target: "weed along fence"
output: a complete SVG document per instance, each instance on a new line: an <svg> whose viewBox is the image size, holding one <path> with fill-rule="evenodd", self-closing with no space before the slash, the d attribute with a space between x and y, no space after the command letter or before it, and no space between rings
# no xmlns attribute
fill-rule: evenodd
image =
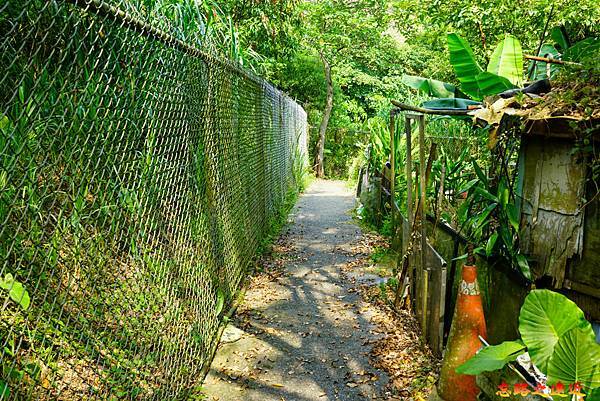
<svg viewBox="0 0 600 401"><path fill-rule="evenodd" d="M74 1L9 0L0 4L0 184L1 256L0 285L2 293L0 399L131 399L164 400L187 398L201 382L201 373L214 348L217 331L227 315L250 264L298 178L306 155L306 114L299 105L265 81L229 63L220 60L101 1Z"/></svg>

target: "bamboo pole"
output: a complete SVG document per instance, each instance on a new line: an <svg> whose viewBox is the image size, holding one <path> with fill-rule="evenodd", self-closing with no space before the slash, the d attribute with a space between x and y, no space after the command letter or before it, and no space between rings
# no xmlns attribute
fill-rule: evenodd
<svg viewBox="0 0 600 401"><path fill-rule="evenodd" d="M394 206L395 198L395 118L396 110L392 109L390 113L390 163L391 167L390 178L390 195L391 217L391 221L392 233L396 233L395 218L395 210Z"/></svg>
<svg viewBox="0 0 600 401"><path fill-rule="evenodd" d="M422 309L422 329L423 335L426 339L428 330L427 323L428 285L428 271L425 265L425 253L427 245L425 219L427 174L426 173L425 146L425 118L423 114L418 117L419 131L419 136L420 186L420 212L419 216L420 232L420 250L419 254L420 264L420 268L422 276L422 299L421 303Z"/></svg>

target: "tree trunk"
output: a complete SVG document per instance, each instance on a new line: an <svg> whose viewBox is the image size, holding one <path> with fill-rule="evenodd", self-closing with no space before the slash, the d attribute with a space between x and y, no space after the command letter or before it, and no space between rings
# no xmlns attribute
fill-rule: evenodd
<svg viewBox="0 0 600 401"><path fill-rule="evenodd" d="M324 172L323 162L324 160L324 153L325 137L328 124L331 115L333 104L333 87L331 75L331 68L329 63L324 56L322 52L320 52L320 57L323 64L327 88L326 101L325 108L319 130L319 139L318 139L315 157L315 172L317 177L324 177Z"/></svg>

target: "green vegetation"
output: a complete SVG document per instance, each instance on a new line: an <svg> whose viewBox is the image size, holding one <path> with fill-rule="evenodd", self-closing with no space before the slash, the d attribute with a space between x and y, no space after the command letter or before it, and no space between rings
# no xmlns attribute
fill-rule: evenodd
<svg viewBox="0 0 600 401"><path fill-rule="evenodd" d="M596 343L595 336L590 323L584 318L584 313L569 299L558 293L546 290L534 290L526 297L519 316L519 328L522 340L504 342L500 344L486 347L458 368L458 373L474 375L486 371L499 370L506 364L514 360L527 350L532 361L548 378L548 384L563 383L580 383L586 394L590 395L592 391L600 386L600 374L597 369L600 364L600 345Z"/></svg>
<svg viewBox="0 0 600 401"><path fill-rule="evenodd" d="M234 66L206 55L192 55L177 48L173 43L151 39L146 32L93 8L87 12L70 2L10 1L0 8L0 88L0 241L2 309L0 313L0 393L15 399L172 399L185 397L197 383L202 366L207 362L215 335L255 257L281 223L297 189L305 184L306 164L301 145L305 114L295 103L267 83ZM122 2L123 9L182 40L185 44L241 62L244 54L224 28L231 19L218 8L197 9L194 2Z"/></svg>

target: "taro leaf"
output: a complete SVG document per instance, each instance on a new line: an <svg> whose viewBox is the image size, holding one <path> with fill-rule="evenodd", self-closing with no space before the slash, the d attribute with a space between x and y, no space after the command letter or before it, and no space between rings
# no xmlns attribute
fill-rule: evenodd
<svg viewBox="0 0 600 401"><path fill-rule="evenodd" d="M484 71L479 65L476 60L472 50L468 43L461 37L454 33L450 33L447 37L448 46L450 55L450 61L457 77L461 84L461 90L468 95L477 100L481 98L479 87L476 79L477 75Z"/></svg>
<svg viewBox="0 0 600 401"><path fill-rule="evenodd" d="M520 211L518 207L514 204L506 204L506 210L508 219L511 225L517 233L519 231L520 217Z"/></svg>
<svg viewBox="0 0 600 401"><path fill-rule="evenodd" d="M583 327L590 324L585 320L583 313L576 304L561 294L547 290L533 290L527 296L521 309L519 317L519 331L534 364L544 373L548 373L548 362L554 352L554 348L560 337L570 330L576 327Z"/></svg>
<svg viewBox="0 0 600 401"><path fill-rule="evenodd" d="M516 257L517 264L521 272L526 279L531 281L532 279L531 273L527 259L523 254L517 254Z"/></svg>
<svg viewBox="0 0 600 401"><path fill-rule="evenodd" d="M487 242L485 252L486 250L486 256L488 256L488 257L492 255L495 244L498 238L498 234L499 233L495 232L489 238Z"/></svg>
<svg viewBox="0 0 600 401"><path fill-rule="evenodd" d="M570 47L568 38L567 37L561 28L562 27L554 27L551 31L551 36L553 40L561 51L564 51Z"/></svg>
<svg viewBox="0 0 600 401"><path fill-rule="evenodd" d="M8 292L9 297L15 302L21 306L23 310L27 310L30 305L30 297L27 291L24 287L23 284L13 278L12 274L9 273L5 275L4 279L0 279L0 287Z"/></svg>
<svg viewBox="0 0 600 401"><path fill-rule="evenodd" d="M569 61L578 62L585 58L594 57L597 55L600 50L600 38L595 38L591 37L583 40L576 43L572 46L564 51L563 55L563 59Z"/></svg>
<svg viewBox="0 0 600 401"><path fill-rule="evenodd" d="M519 340L515 341L506 341L498 345L489 346L482 349L476 354L456 369L456 372L460 374L472 375L476 375L486 371L492 371L501 369L507 363L515 360L519 355L525 351L525 345Z"/></svg>
<svg viewBox="0 0 600 401"><path fill-rule="evenodd" d="M482 96L486 96L495 95L503 92L510 89L514 89L515 87L507 78L500 76L490 72L482 72L476 76L476 82L479 88L479 92Z"/></svg>
<svg viewBox="0 0 600 401"><path fill-rule="evenodd" d="M554 348L554 351L548 362L548 379L549 383L553 384L559 381L566 383L573 383L578 382L587 388L589 387L594 388L600 386L600 345L596 343L594 333L590 325L583 327L578 327L570 330L560 337Z"/></svg>
<svg viewBox="0 0 600 401"><path fill-rule="evenodd" d="M421 91L431 96L442 98L454 98L456 89L454 85L440 81L416 76L407 75L405 74L402 78L402 82L410 87Z"/></svg>
<svg viewBox="0 0 600 401"><path fill-rule="evenodd" d="M518 86L522 85L523 79L523 53L521 45L518 39L511 35L507 35L496 47L490 59L490 61L487 67L487 71L507 79L513 84Z"/></svg>
<svg viewBox="0 0 600 401"><path fill-rule="evenodd" d="M591 390L588 390L587 395L585 399L587 401L600 401L600 387Z"/></svg>

